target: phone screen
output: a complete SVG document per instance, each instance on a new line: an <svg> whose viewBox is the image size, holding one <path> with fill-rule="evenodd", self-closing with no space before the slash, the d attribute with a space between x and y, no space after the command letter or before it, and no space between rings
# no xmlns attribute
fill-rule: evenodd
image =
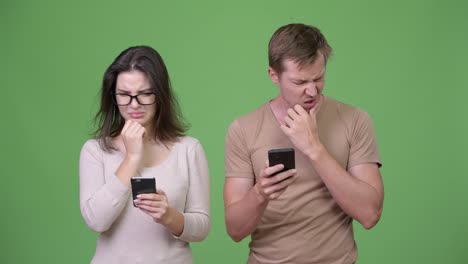
<svg viewBox="0 0 468 264"><path fill-rule="evenodd" d="M295 152L293 148L285 148L281 149L272 149L268 151L269 166L271 167L278 164L283 164L284 168L280 171L278 173L289 170L295 168Z"/></svg>
<svg viewBox="0 0 468 264"><path fill-rule="evenodd" d="M133 200L135 200L137 195L145 193L156 193L155 177L132 177L131 180L132 194Z"/></svg>

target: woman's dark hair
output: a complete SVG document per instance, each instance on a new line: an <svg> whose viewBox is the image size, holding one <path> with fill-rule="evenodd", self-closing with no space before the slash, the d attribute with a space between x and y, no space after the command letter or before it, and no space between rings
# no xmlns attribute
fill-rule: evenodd
<svg viewBox="0 0 468 264"><path fill-rule="evenodd" d="M162 143L175 142L179 137L183 136L188 127L184 121L180 111L179 105L172 89L168 72L163 60L157 51L148 46L135 46L124 50L107 69L104 74L101 95L101 102L99 111L96 115L95 119L98 124L98 129L94 132L94 136L99 140L101 146L106 152L116 148L112 145L111 138L119 135L125 123L113 98L115 92L117 76L122 72L137 70L145 74L148 79L152 89L156 94L156 101L154 106L156 107L155 115L153 121L153 129L152 134L155 140Z"/></svg>

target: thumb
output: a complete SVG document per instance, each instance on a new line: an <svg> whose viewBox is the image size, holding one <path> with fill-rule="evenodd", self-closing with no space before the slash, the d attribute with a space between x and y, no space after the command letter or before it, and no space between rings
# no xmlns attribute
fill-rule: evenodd
<svg viewBox="0 0 468 264"><path fill-rule="evenodd" d="M309 115L312 117L316 117L318 113L319 112L322 105L322 101L320 100L318 104L316 104L311 110L310 108Z"/></svg>

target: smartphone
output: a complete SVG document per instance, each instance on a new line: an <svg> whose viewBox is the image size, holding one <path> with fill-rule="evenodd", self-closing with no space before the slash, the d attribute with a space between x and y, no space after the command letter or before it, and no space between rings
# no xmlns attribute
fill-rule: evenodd
<svg viewBox="0 0 468 264"><path fill-rule="evenodd" d="M132 194L133 200L137 199L137 195L145 193L156 193L156 185L155 178L153 177L133 177L131 178L131 182ZM136 207L134 203L132 204Z"/></svg>
<svg viewBox="0 0 468 264"><path fill-rule="evenodd" d="M293 148L284 148L282 149L272 149L268 151L268 155L269 165L271 167L278 164L283 164L284 168L280 171L275 174L295 168L295 152Z"/></svg>

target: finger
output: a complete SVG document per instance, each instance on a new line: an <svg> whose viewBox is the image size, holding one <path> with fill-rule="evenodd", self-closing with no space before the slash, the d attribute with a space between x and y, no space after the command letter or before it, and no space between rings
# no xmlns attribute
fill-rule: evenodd
<svg viewBox="0 0 468 264"><path fill-rule="evenodd" d="M269 195L270 195L276 192L280 192L282 191L295 181L297 178L297 174L293 173L295 174L289 174L285 177L280 177L277 179L282 179L277 181L273 184L272 185L265 188L265 193ZM276 175L279 176L281 175Z"/></svg>
<svg viewBox="0 0 468 264"><path fill-rule="evenodd" d="M157 194L153 193L144 193L137 195L137 198L140 200L156 200L156 198Z"/></svg>
<svg viewBox="0 0 468 264"><path fill-rule="evenodd" d="M265 171L269 166L269 161L267 158L264 165L265 166L261 169L260 174L260 178L270 177L268 176L270 175L267 175Z"/></svg>
<svg viewBox="0 0 468 264"><path fill-rule="evenodd" d="M270 176L278 172L284 168L284 165L282 164L277 164L277 165L270 167L266 168L265 170L265 174L268 176Z"/></svg>
<svg viewBox="0 0 468 264"><path fill-rule="evenodd" d="M150 210L154 210L159 209L163 211L164 211L168 209L169 207L168 203L165 201L144 200L135 200L135 205L138 207L143 206L149 208L149 207L154 208Z"/></svg>
<svg viewBox="0 0 468 264"><path fill-rule="evenodd" d="M152 218L156 221L157 221L161 220L162 216L160 213L156 212L157 213L153 212L152 212L142 208L139 208L139 209Z"/></svg>
<svg viewBox="0 0 468 264"><path fill-rule="evenodd" d="M260 181L260 185L264 188L265 188L274 184L279 181L272 178L277 173L284 168L284 165L282 164L278 164L276 165L268 168L264 170L263 180L262 178Z"/></svg>
<svg viewBox="0 0 468 264"><path fill-rule="evenodd" d="M292 169L287 171L279 173L275 175L268 179L268 184L263 187L269 187L269 192L272 193L277 191L287 186L294 181L297 177L297 173L296 169Z"/></svg>
<svg viewBox="0 0 468 264"><path fill-rule="evenodd" d="M277 174L271 177L272 185L277 184L286 180L296 175L297 173L296 169L291 169Z"/></svg>
<svg viewBox="0 0 468 264"><path fill-rule="evenodd" d="M135 199L135 204L138 205L144 205L157 208L164 208L168 206L167 202L165 201L147 200L149 199L145 200L137 199L136 201Z"/></svg>
<svg viewBox="0 0 468 264"><path fill-rule="evenodd" d="M158 191L157 189L157 194L162 196L165 197L166 197L166 193L161 189L159 189Z"/></svg>
<svg viewBox="0 0 468 264"><path fill-rule="evenodd" d="M145 137L144 136L146 132L145 126L144 128L142 125L139 131L141 137Z"/></svg>
<svg viewBox="0 0 468 264"><path fill-rule="evenodd" d="M164 201L166 200L166 196L165 195L161 195L156 193L142 193L144 194L139 194L137 197L138 199L143 200L160 201Z"/></svg>
<svg viewBox="0 0 468 264"><path fill-rule="evenodd" d="M283 124L280 126L280 127L283 132L285 135L289 135L291 130L289 127Z"/></svg>
<svg viewBox="0 0 468 264"><path fill-rule="evenodd" d="M290 128L292 128L295 123L295 122L291 117L287 115L287 116L284 117L284 125ZM298 116L296 119L297 121Z"/></svg>
<svg viewBox="0 0 468 264"><path fill-rule="evenodd" d="M271 200L275 200L279 198L285 191L288 188L286 187L282 189L269 195L268 196L269 199Z"/></svg>
<svg viewBox="0 0 468 264"><path fill-rule="evenodd" d="M300 116L303 116L308 114L307 112L301 105L297 104L294 107L295 112Z"/></svg>
<svg viewBox="0 0 468 264"><path fill-rule="evenodd" d="M137 134L137 130L138 131L140 127L139 123L132 121L132 124L129 126L128 130L128 134L133 136Z"/></svg>
<svg viewBox="0 0 468 264"><path fill-rule="evenodd" d="M126 130L127 132L129 126L130 126L129 120L127 120L127 122L126 120L122 129L121 134L124 134L125 136Z"/></svg>
<svg viewBox="0 0 468 264"><path fill-rule="evenodd" d="M132 134L136 137L134 138L143 138L145 131L146 130L142 127L136 127L133 133L135 134Z"/></svg>
<svg viewBox="0 0 468 264"><path fill-rule="evenodd" d="M138 206L137 207L148 212L153 213L160 213L165 212L165 209L161 208L162 207L157 207L144 204L138 204Z"/></svg>
<svg viewBox="0 0 468 264"><path fill-rule="evenodd" d="M293 108L289 108L287 111L288 116L293 120L296 120L299 116L299 112L297 112L296 107L299 105L295 105L295 107Z"/></svg>
<svg viewBox="0 0 468 264"><path fill-rule="evenodd" d="M314 116L315 117L318 113L319 112L322 105L322 97L320 97L318 102L311 110L310 108L309 114L310 116Z"/></svg>
<svg viewBox="0 0 468 264"><path fill-rule="evenodd" d="M273 180L274 184L279 184L280 182L284 182L298 174L296 169L291 169L284 172L279 173L276 175L272 177L272 182Z"/></svg>

